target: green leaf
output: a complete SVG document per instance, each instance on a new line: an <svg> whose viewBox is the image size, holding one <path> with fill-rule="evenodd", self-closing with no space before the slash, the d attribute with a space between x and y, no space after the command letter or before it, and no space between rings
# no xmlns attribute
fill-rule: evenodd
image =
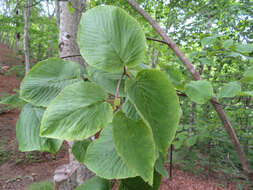
<svg viewBox="0 0 253 190"><path fill-rule="evenodd" d="M113 143L112 126L110 125L103 129L103 130L98 139L94 141L89 145L87 150L86 153L85 160L84 162L88 168L99 176L108 179L119 179L124 178L133 177L137 176L136 173L129 168L118 154L115 148L114 141Z"/></svg>
<svg viewBox="0 0 253 190"><path fill-rule="evenodd" d="M202 64L208 65L212 65L213 64L213 60L209 58L201 58L199 59Z"/></svg>
<svg viewBox="0 0 253 190"><path fill-rule="evenodd" d="M147 126L146 126L142 120L138 121L132 120L128 118L120 111L116 113L113 119L112 126L113 124L113 137L116 149L118 153L124 161L132 170L136 172L138 176L140 176L147 182L152 185L153 181L153 169L155 162L156 158L155 153L155 144L153 139L152 130Z"/></svg>
<svg viewBox="0 0 253 190"><path fill-rule="evenodd" d="M31 105L32 104L26 104L23 108L20 115L16 125L16 133L18 144L19 150L23 151L23 152L36 150L41 151L56 153L60 148L62 143L62 141L40 137L39 134L41 119L44 112L43 108L36 107Z"/></svg>
<svg viewBox="0 0 253 190"><path fill-rule="evenodd" d="M190 99L195 102L199 104L203 104L210 100L213 96L213 89L211 83L205 80L201 80L197 81L192 81L186 84L185 87L185 92Z"/></svg>
<svg viewBox="0 0 253 190"><path fill-rule="evenodd" d="M57 96L62 89L69 85L81 80L80 77L80 70L78 64L68 61L64 61L58 58L50 58L50 59L42 61L36 64L30 71L23 80L21 84L20 91L20 97L26 101L35 105L40 106L47 107L51 100Z"/></svg>
<svg viewBox="0 0 253 190"><path fill-rule="evenodd" d="M100 69L113 72L117 72L122 71L124 66L130 67L134 67L140 63L144 55L145 49L145 37L144 33L139 25L136 20L123 10L119 8L111 6L100 6L89 10L83 14L80 22L78 34L78 42L80 49L82 55L89 64L90 65Z"/></svg>
<svg viewBox="0 0 253 190"><path fill-rule="evenodd" d="M138 177L132 178L121 180L120 186L118 190L158 190L161 184L162 177L161 176L161 175L156 172L154 172L154 175L153 186L151 186L147 183L146 183L141 179L143 178Z"/></svg>
<svg viewBox="0 0 253 190"><path fill-rule="evenodd" d="M232 46L234 42L232 41L234 40L229 39L223 42L223 48L228 49Z"/></svg>
<svg viewBox="0 0 253 190"><path fill-rule="evenodd" d="M110 184L110 182L108 180L101 178L97 176L93 177L92 178L87 180L82 184L76 188L74 189L77 190L109 190L111 189Z"/></svg>
<svg viewBox="0 0 253 190"><path fill-rule="evenodd" d="M19 93L16 93L16 94L3 98L0 102L0 104L4 104L9 105L13 107L21 107L26 103L21 99L19 97Z"/></svg>
<svg viewBox="0 0 253 190"><path fill-rule="evenodd" d="M176 88L181 89L182 89L184 84L183 85L183 80L184 80L182 72L174 66L170 65L166 65L161 68L161 70L165 72L168 77L170 81Z"/></svg>
<svg viewBox="0 0 253 190"><path fill-rule="evenodd" d="M249 53L253 52L253 44L240 44L238 45L237 45L235 50L241 53Z"/></svg>
<svg viewBox="0 0 253 190"><path fill-rule="evenodd" d="M237 96L239 92L240 94L241 90L241 87L239 83L240 82L234 81L236 82L231 82L222 87L219 93L218 92L218 97L221 98L231 98Z"/></svg>
<svg viewBox="0 0 253 190"><path fill-rule="evenodd" d="M99 70L93 67L89 66L88 71L88 78L92 81L96 83L102 87L105 91L111 94L115 95L118 82L119 81L122 74L123 73L112 73L101 70ZM125 79L122 79L121 84L119 91L119 97L124 96L125 96L124 87Z"/></svg>
<svg viewBox="0 0 253 190"><path fill-rule="evenodd" d="M175 135L179 120L180 116L180 107L178 98L175 90L165 74L159 71L155 70L143 70L136 75L138 76L134 79L128 79L126 82L126 88L127 96L134 106L135 106L138 113L147 125L151 127L154 137L155 142L159 150L164 154L167 152L168 148L172 141Z"/></svg>
<svg viewBox="0 0 253 190"><path fill-rule="evenodd" d="M40 131L41 135L46 137L62 139L71 141L74 140L81 140L86 139L95 134L102 128L106 126L112 119L112 108L110 104L105 102L107 96L103 89L99 86L93 83L87 82L78 82L67 87L55 98L46 110L42 121L42 125Z"/></svg>
<svg viewBox="0 0 253 190"><path fill-rule="evenodd" d="M88 140L85 140L81 141L76 141L73 146L72 148L72 152L76 160L80 162L84 162L86 151L90 143L90 141Z"/></svg>
<svg viewBox="0 0 253 190"><path fill-rule="evenodd" d="M127 98L125 103L122 105L122 109L123 113L125 113L126 116L131 119L136 120L140 120L140 117L137 112L135 107L134 106L129 100L128 98Z"/></svg>
<svg viewBox="0 0 253 190"><path fill-rule="evenodd" d="M253 67L249 68L244 74L242 80L244 82L253 82Z"/></svg>
<svg viewBox="0 0 253 190"><path fill-rule="evenodd" d="M196 136L191 136L186 139L186 143L187 147L190 147L196 144L197 140L198 137Z"/></svg>
<svg viewBox="0 0 253 190"><path fill-rule="evenodd" d="M165 156L163 156L159 151L159 156L155 163L155 167L156 171L162 175L163 177L168 178L168 173L164 166L165 162Z"/></svg>
<svg viewBox="0 0 253 190"><path fill-rule="evenodd" d="M201 40L202 47L204 47L208 45L211 45L215 43L217 38L216 36L209 36L211 37L206 37Z"/></svg>

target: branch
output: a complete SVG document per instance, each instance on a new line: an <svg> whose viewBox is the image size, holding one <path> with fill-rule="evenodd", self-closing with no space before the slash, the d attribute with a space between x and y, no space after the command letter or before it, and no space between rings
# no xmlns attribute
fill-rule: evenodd
<svg viewBox="0 0 253 190"><path fill-rule="evenodd" d="M169 45L166 41L161 40L149 37L146 37L147 40L159 42L164 44Z"/></svg>
<svg viewBox="0 0 253 190"><path fill-rule="evenodd" d="M171 48L181 61L187 68L192 76L195 80L200 80L202 79L199 73L194 67L191 63L172 40L167 35L155 20L143 9L133 0L126 0L131 6L149 22L156 31L169 46ZM242 166L243 170L245 174L249 179L249 180L253 182L253 173L250 169L246 156L246 155L242 148L233 128L224 111L222 107L218 101L215 95L214 96L211 100L211 102L222 122L236 150Z"/></svg>

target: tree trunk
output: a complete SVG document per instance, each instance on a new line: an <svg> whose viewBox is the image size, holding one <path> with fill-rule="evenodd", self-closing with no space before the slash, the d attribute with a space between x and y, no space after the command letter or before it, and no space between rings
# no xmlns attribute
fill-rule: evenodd
<svg viewBox="0 0 253 190"><path fill-rule="evenodd" d="M30 10L31 2L30 0L26 0L26 5L24 15L25 26L24 29L24 45L25 61L25 73L27 74L29 72L30 68L30 63L29 56L30 58L29 42L29 31L28 31L30 27Z"/></svg>
<svg viewBox="0 0 253 190"><path fill-rule="evenodd" d="M76 62L85 67L86 67L85 60L81 57L79 48L77 44L77 35L78 25L80 21L81 14L85 9L85 0L74 0L76 1L71 1L72 5L75 10L73 13L69 12L69 8L66 1L61 1L56 2L56 6L56 10L59 10L59 18L57 19L59 22L59 54L60 58ZM75 160L71 150L73 142L68 142L69 146L69 164L61 166L56 169L54 178L55 186L55 190L73 190L76 186L81 184L85 180L95 175L84 166L84 165L79 163Z"/></svg>

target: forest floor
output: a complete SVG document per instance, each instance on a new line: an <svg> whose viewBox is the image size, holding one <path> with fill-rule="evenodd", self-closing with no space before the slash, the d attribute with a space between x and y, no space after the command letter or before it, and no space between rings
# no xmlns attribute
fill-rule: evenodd
<svg viewBox="0 0 253 190"><path fill-rule="evenodd" d="M16 109L9 111L0 111L0 190L26 190L28 185L35 182L53 179L52 178L54 171L57 167L68 162L68 152L66 142L59 152L55 155L48 153L41 153L37 152L23 153L18 150L17 142L16 139L15 126L20 110ZM195 175L189 172L185 172L174 166L173 171L173 179L163 179L161 190L236 190L235 185L222 180L207 175L201 174ZM15 76L15 71L9 75L0 75L0 97L15 93L15 89L19 89L21 79ZM11 68L13 65L22 64L23 57L16 58L17 55L0 43L0 61L2 61L4 66ZM0 105L0 109L4 110L3 105Z"/></svg>

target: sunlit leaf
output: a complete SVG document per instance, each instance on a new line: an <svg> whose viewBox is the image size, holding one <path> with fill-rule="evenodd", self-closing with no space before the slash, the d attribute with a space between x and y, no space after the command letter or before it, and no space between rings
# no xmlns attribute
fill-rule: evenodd
<svg viewBox="0 0 253 190"><path fill-rule="evenodd" d="M78 82L67 87L55 98L46 110L42 121L42 125L40 131L41 135L46 137L62 139L71 141L72 140L82 140L86 139L95 134L102 128L106 126L112 119L112 108L110 104L105 101L107 96L103 89L99 86L93 83L87 82Z"/></svg>
<svg viewBox="0 0 253 190"><path fill-rule="evenodd" d="M144 55L145 47L145 38L144 33L139 25L136 20L123 10L119 8L112 6L99 6L101 7L96 7L85 12L82 17L80 22L78 34L78 42L80 49L82 55L89 64L90 65L103 70L115 72L123 71L123 66L132 67L138 65L141 61Z"/></svg>
<svg viewBox="0 0 253 190"><path fill-rule="evenodd" d="M24 99L24 100L37 106L41 106L46 107L48 106L52 99L56 97L62 89L69 85L81 80L80 77L80 70L78 64L69 61L65 61L58 58L51 58L46 60L45 60L38 63L33 67L23 80L21 84L20 91L20 97Z"/></svg>

